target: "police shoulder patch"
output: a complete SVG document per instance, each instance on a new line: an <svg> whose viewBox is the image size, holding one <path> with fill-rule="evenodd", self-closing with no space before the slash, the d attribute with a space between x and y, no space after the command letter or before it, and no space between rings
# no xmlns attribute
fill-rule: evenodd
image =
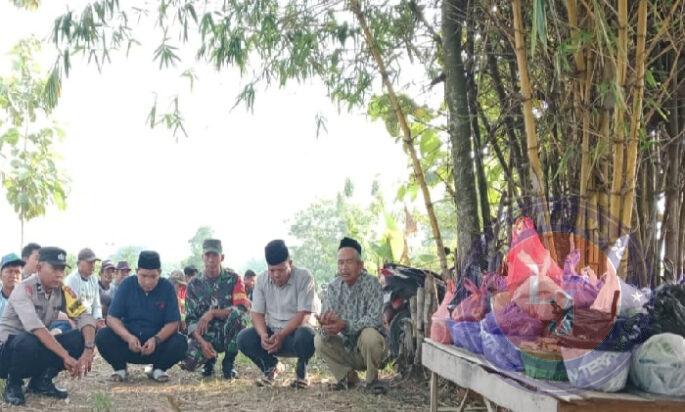
<svg viewBox="0 0 685 412"><path fill-rule="evenodd" d="M75 292L68 286L63 286L63 290L70 295L71 298L76 299L77 299L77 296Z"/></svg>
<svg viewBox="0 0 685 412"><path fill-rule="evenodd" d="M33 293L33 289L32 285L28 284L27 283L24 287L24 289L28 295L31 295Z"/></svg>

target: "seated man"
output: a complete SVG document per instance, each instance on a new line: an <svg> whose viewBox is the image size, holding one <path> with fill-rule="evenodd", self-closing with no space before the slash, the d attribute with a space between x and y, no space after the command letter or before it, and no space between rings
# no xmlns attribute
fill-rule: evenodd
<svg viewBox="0 0 685 412"><path fill-rule="evenodd" d="M230 380L238 376L234 368L234 360L238 353L236 337L246 324L246 312L250 306L241 277L231 269L223 269L221 265L224 259L221 241L217 239L206 239L203 243L203 256L204 270L202 274L194 277L188 285L186 292L186 320L189 336L188 352L182 366L185 370L194 371L200 364L204 364L203 376L208 377L214 374L214 367L218 354L224 352L222 367L223 377Z"/></svg>
<svg viewBox="0 0 685 412"><path fill-rule="evenodd" d="M39 250L37 273L30 276L15 287L0 320L0 378L6 378L4 400L11 405L20 405L26 403L22 387L24 378L31 377L28 388L32 392L60 399L69 397L66 391L55 387L52 380L62 370L67 369L72 377L80 377L90 371L94 355L95 321L75 297L70 289L62 285L67 260L65 251L55 247L44 247ZM60 310L76 321L77 330L73 330L55 337L45 327L55 320Z"/></svg>
<svg viewBox="0 0 685 412"><path fill-rule="evenodd" d="M100 260L90 248L84 248L78 254L77 259L77 269L65 278L64 283L74 291L78 298L86 309L96 320L98 329L105 326L100 299L98 280L94 275L94 270L95 262Z"/></svg>
<svg viewBox="0 0 685 412"><path fill-rule="evenodd" d="M291 387L302 388L307 387L306 368L308 362L314 353L314 330L308 325L310 314L316 310L319 304L314 279L308 270L294 267L285 243L281 240L275 240L267 244L265 251L268 271L257 278L254 289L251 314L253 327L243 330L238 337L238 348L259 367L265 376L256 381L259 386L272 385L276 374L278 360L277 356L297 357L296 378L292 383Z"/></svg>
<svg viewBox="0 0 685 412"><path fill-rule="evenodd" d="M102 313L105 318L108 312L108 309L111 304L112 298L111 293L113 289L112 286L112 282L115 270L114 264L109 259L102 262L98 281L100 302L102 309Z"/></svg>
<svg viewBox="0 0 685 412"><path fill-rule="evenodd" d="M364 264L361 258L362 247L355 239L345 238L340 243L338 254L338 275L329 283L323 303L322 315L318 319L321 325L321 333L315 337L316 352L327 364L337 381L332 388L336 390L347 389L355 384L358 379L357 370L366 370L366 387L375 394L381 394L387 391L385 384L378 380L378 371L385 356L385 343L383 335L382 308L383 299L381 286L377 278L368 274L364 268Z"/></svg>
<svg viewBox="0 0 685 412"><path fill-rule="evenodd" d="M21 281L22 269L25 263L25 262L14 253L10 253L2 257L0 271L1 284L0 295L0 316L3 313L14 287Z"/></svg>
<svg viewBox="0 0 685 412"><path fill-rule="evenodd" d="M114 298L107 317L107 327L100 330L97 335L96 342L100 354L112 367L114 371L110 379L119 383L127 379L127 363L153 365L147 372L149 378L159 382L167 382L169 377L166 371L182 359L187 349L186 337L178 333L180 316L174 288L168 280L161 278L161 266L159 254L153 251L143 251L139 254L137 275L126 278L120 285Z"/></svg>

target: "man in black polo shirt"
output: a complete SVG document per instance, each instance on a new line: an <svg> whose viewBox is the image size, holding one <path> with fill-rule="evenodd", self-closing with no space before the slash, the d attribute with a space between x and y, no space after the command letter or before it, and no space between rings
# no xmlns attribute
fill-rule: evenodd
<svg viewBox="0 0 685 412"><path fill-rule="evenodd" d="M153 368L148 371L148 377L159 382L169 381L166 371L183 358L187 349L186 337L178 333L180 317L175 289L168 280L161 278L161 266L159 254L153 251L143 251L139 254L137 275L125 279L118 288L107 316L107 327L99 331L96 338L96 344L101 355L114 369L111 379L119 382L127 379L126 363L143 364L151 364Z"/></svg>

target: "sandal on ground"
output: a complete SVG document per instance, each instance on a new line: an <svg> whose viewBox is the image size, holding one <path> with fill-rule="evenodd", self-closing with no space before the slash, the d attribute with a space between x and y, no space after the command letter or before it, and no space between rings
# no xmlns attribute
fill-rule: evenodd
<svg viewBox="0 0 685 412"><path fill-rule="evenodd" d="M127 372L124 368L124 370L118 370L113 372L110 376L109 380L113 382L124 382L127 380L128 376Z"/></svg>
<svg viewBox="0 0 685 412"><path fill-rule="evenodd" d="M297 378L290 383L290 387L292 388L299 389L304 389L309 387L309 383L308 379L304 378Z"/></svg>
<svg viewBox="0 0 685 412"><path fill-rule="evenodd" d="M260 387L269 387L274 385L277 374L277 369L274 367L263 375L263 376L257 379L256 378L255 384Z"/></svg>
<svg viewBox="0 0 685 412"><path fill-rule="evenodd" d="M375 395L383 395L387 393L388 389L387 384L384 382L380 380L377 379L372 382L367 384L366 387L367 392L368 392Z"/></svg>
<svg viewBox="0 0 685 412"><path fill-rule="evenodd" d="M155 381L163 383L164 382L168 382L170 378L168 374L160 369L153 369L155 370L146 371L147 377Z"/></svg>

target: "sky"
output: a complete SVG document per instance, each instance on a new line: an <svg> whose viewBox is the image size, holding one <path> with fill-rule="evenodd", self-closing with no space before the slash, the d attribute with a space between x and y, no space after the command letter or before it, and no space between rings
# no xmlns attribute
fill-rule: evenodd
<svg viewBox="0 0 685 412"><path fill-rule="evenodd" d="M315 83L263 90L257 93L253 114L240 107L230 110L242 84L239 74L231 69L218 72L207 66L197 68L198 79L191 94L186 80L178 77L184 67L161 72L151 58L159 38L144 35L141 46L127 58L117 54L101 73L80 58L73 58L70 76L64 83L59 105L53 116L67 135L56 147L62 158L60 166L70 179L67 207L63 212L51 206L46 215L25 224L25 240L64 247L71 255L87 245L104 259L124 245L137 245L159 251L164 261L178 262L189 254L188 241L199 226L209 225L223 242L228 265L238 268L252 258L263 258L263 246L273 238L288 238L288 219L318 199L334 197L349 176L355 184L358 202L368 202L372 182L376 178L387 193L394 193L396 185L407 176L407 162L400 145L393 142L381 122L371 122L360 109L339 112L326 95L325 88ZM39 11L30 12L17 9L8 1L0 1L0 77L10 73L10 49L19 39L32 35L44 41L42 60L46 72L55 55L48 37L54 18L66 10L65 1L44 1ZM152 129L144 122L156 95L163 111L170 97L180 92L188 136L175 137L164 128ZM20 224L2 191L0 199L0 250L2 254L20 250ZM319 112L327 118L327 132L317 138L315 116ZM69 6L78 11L83 1L69 1Z"/></svg>

